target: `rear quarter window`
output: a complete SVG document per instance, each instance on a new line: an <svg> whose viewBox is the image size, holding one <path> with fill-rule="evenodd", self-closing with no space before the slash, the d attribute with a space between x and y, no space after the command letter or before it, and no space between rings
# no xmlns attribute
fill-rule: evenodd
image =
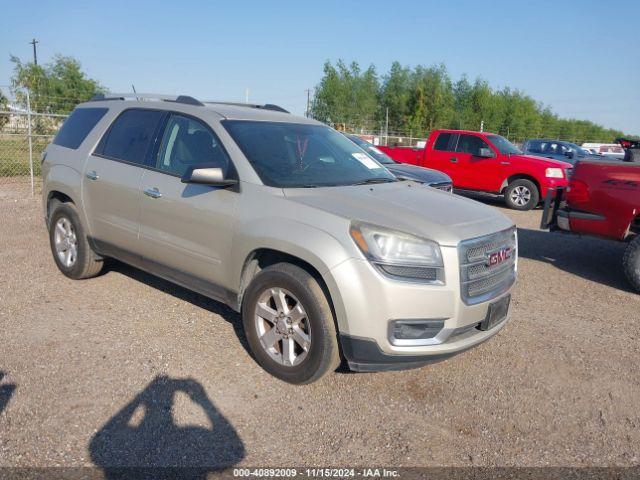
<svg viewBox="0 0 640 480"><path fill-rule="evenodd" d="M72 149L77 149L100 120L107 112L108 108L76 108L63 124L53 141L53 144Z"/></svg>

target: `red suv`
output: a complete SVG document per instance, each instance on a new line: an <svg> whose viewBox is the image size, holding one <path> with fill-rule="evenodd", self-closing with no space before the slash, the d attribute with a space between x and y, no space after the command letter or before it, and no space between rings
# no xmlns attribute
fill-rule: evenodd
<svg viewBox="0 0 640 480"><path fill-rule="evenodd" d="M455 130L436 130L431 133L424 149L409 147L378 147L397 161L414 164L442 171L452 177L454 189L486 193L494 195L503 195L506 203L511 208L519 210L529 210L536 207L541 199L546 196L548 189L567 186L570 173L572 167L570 163L541 157L526 155L504 137L489 133Z"/></svg>

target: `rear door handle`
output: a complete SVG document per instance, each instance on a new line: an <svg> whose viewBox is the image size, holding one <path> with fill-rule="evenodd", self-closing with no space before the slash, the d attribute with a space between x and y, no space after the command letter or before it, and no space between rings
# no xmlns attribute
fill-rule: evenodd
<svg viewBox="0 0 640 480"><path fill-rule="evenodd" d="M458 159L454 157L452 157L451 159L450 157L450 162L453 163L457 163L458 161Z"/></svg>
<svg viewBox="0 0 640 480"><path fill-rule="evenodd" d="M148 188L143 191L145 195L155 199L162 197L162 195L158 189L154 187L152 188Z"/></svg>
<svg viewBox="0 0 640 480"><path fill-rule="evenodd" d="M96 171L89 171L91 172L87 172L85 176L89 179L94 181L99 179L99 176Z"/></svg>
<svg viewBox="0 0 640 480"><path fill-rule="evenodd" d="M510 165L510 162L506 161L501 161L500 164L503 165Z"/></svg>

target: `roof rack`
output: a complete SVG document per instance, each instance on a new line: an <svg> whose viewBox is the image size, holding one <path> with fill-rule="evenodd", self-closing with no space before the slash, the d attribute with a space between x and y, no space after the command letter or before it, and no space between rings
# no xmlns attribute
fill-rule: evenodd
<svg viewBox="0 0 640 480"><path fill-rule="evenodd" d="M276 111L289 114L289 111L277 105L271 104L266 104L262 105L258 104L242 103L228 102L210 101L202 102L190 96L182 95L169 95L137 93L97 93L89 101L133 100L154 101L160 101L180 103L189 105L200 106L207 104L228 105Z"/></svg>
<svg viewBox="0 0 640 480"><path fill-rule="evenodd" d="M123 100L138 100L159 101L172 102L198 106L204 106L204 104L198 100L190 96L182 95L177 96L139 93L107 93L109 94L98 93L92 97L89 101L100 101Z"/></svg>
<svg viewBox="0 0 640 480"><path fill-rule="evenodd" d="M236 102L207 101L205 101L204 104L213 104L222 105L237 106L251 108L261 109L281 112L284 113L290 113L289 111L277 105L271 104L263 104L265 105Z"/></svg>

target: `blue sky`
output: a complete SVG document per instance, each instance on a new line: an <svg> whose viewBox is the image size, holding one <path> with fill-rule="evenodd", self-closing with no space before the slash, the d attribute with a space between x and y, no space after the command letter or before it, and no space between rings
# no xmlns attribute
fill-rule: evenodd
<svg viewBox="0 0 640 480"><path fill-rule="evenodd" d="M510 2L369 0L365 2L324 0L302 1L119 1L99 2L23 0L2 3L0 22L0 86L9 84L12 67L9 53L28 61L31 57L30 38L37 37L39 62L46 62L56 53L75 56L88 74L113 91L129 91L133 83L139 92L185 93L204 99L243 101L246 87L250 89L250 102L274 102L301 114L306 104L306 90L318 84L325 60L357 61L362 65L374 64L382 75L395 59L406 65L445 63L455 80L465 72L470 78L483 77L495 87L508 86L522 90L563 116L585 119L640 135L640 34L632 17L640 12L638 1Z"/></svg>

